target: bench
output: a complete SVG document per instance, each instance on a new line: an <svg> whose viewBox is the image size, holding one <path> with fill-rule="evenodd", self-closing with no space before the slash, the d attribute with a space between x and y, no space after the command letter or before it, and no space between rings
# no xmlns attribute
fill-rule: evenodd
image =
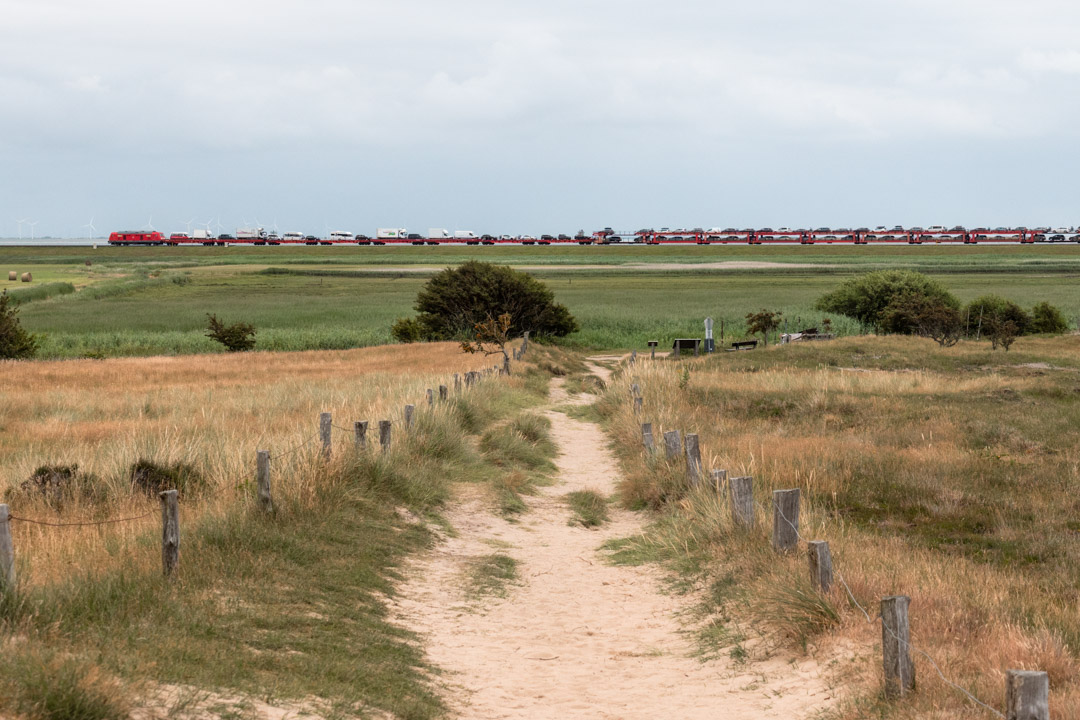
<svg viewBox="0 0 1080 720"><path fill-rule="evenodd" d="M731 346L731 350L735 351L744 350L748 350L756 348L758 341L756 340L749 340L747 341L742 341L732 342Z"/></svg>
<svg viewBox="0 0 1080 720"><path fill-rule="evenodd" d="M672 348L675 357L681 357L681 350L693 350L694 357L699 355L702 340L699 338L683 338L674 340Z"/></svg>

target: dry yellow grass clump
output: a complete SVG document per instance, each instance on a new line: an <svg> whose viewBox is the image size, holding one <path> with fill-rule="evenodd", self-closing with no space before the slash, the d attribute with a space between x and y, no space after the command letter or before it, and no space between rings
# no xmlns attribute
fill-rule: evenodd
<svg viewBox="0 0 1080 720"><path fill-rule="evenodd" d="M912 642L935 658L946 675L998 709L1002 708L1005 669L1038 669L1050 673L1053 718L1080 719L1080 605L1080 553L1077 493L1080 488L1080 363L1080 338L1024 339L1008 354L969 342L943 351L929 341L910 338L857 338L676 362L641 361L625 368L598 408L608 416L627 470L621 493L627 503L659 509L660 519L645 543L665 556L706 557L717 598L716 616L774 630L770 637L843 648L861 659L841 665L843 677L866 689L852 699L843 716L984 718L992 715L943 682L924 656L915 655L919 689L912 699L889 707L877 697L881 680L879 599L890 594L910 594ZM699 433L704 466L755 477L759 527L748 536L732 527L727 497L687 490L681 465L647 457L641 446L640 421L652 421L655 438L670 429ZM869 623L838 582L822 606L807 595L807 556L777 557L769 547L772 490L802 488L802 537L829 541L836 568L872 618ZM634 416L628 386L641 385L644 414ZM740 633L730 629L717 635L736 644Z"/></svg>
<svg viewBox="0 0 1080 720"><path fill-rule="evenodd" d="M141 521L94 526L58 528L15 522L12 527L21 569L20 583L34 585L68 576L73 569L106 568L132 559L122 550L160 524L157 498L131 488L131 465L139 460L191 468L199 477L201 491L181 501L185 525L204 512L221 512L238 501L249 502L257 448L271 451L276 492L295 497L318 487L314 479L319 412L333 413L335 445L352 444L352 422L370 420L369 441L378 443L377 420L390 419L399 431L404 404L426 405L426 388L453 387L452 375L491 366L495 359L462 353L455 343L435 343L338 351L214 355L5 364L0 407L0 502L8 502L14 516L63 523L152 514ZM39 466L78 466L78 476L60 504L23 485ZM158 562L152 552L141 552L146 563Z"/></svg>

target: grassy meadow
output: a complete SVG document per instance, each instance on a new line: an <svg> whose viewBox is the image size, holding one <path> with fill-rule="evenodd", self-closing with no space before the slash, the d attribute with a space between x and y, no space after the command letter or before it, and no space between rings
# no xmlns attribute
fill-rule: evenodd
<svg viewBox="0 0 1080 720"><path fill-rule="evenodd" d="M985 718L988 713L942 682L924 657L916 654L918 692L895 706L879 701L881 628L876 619L881 596L910 594L912 643L936 659L946 676L1001 709L1006 668L1045 670L1050 675L1052 718L1080 719L1080 617L1080 556L1077 494L1080 489L1080 337L1021 338L1007 354L970 341L945 350L924 339L857 337L676 361L642 361L623 369L596 407L613 436L625 473L620 499L630 507L650 508L658 514L648 533L614 547L621 562L664 560L681 572L684 584L701 589L701 651L743 659L780 645L842 657L835 667L838 683L860 688L835 717ZM648 455L642 448L640 421L652 421L655 438L670 429L699 433L704 469L726 469L729 476L753 475L758 504L756 529L748 533L734 528L728 498L711 487L688 490L683 464ZM839 582L823 597L810 588L805 551L779 558L770 548L772 490L802 489L801 531L805 540L829 540L835 568L870 615L870 623ZM645 410L635 418L628 389L632 382L640 383Z"/></svg>
<svg viewBox="0 0 1080 720"><path fill-rule="evenodd" d="M712 316L726 340L745 336L745 314L765 308L784 312L790 330L819 324L823 316L812 308L815 300L850 274L885 267L910 267L934 273L963 301L988 293L1002 294L1029 308L1043 299L1060 307L1074 327L1080 318L1080 249L1073 246L881 247L819 246L807 247L680 247L310 248L98 248L0 248L0 269L34 270L35 287L4 280L0 284L22 299L21 319L26 327L41 337L41 356L55 358L167 355L220 352L220 348L205 336L207 312L226 320L250 322L258 329L257 347L267 350L347 349L388 343L393 320L411 314L416 293L431 271L466 259L487 258L522 266L546 283L578 319L582 329L562 342L572 347L643 348L647 340L702 336L702 319ZM855 322L833 317L833 328L843 335L860 331Z"/></svg>
<svg viewBox="0 0 1080 720"><path fill-rule="evenodd" d="M466 354L450 343L340 351L9 363L0 395L0 498L15 516L53 524L136 518L128 522L66 528L12 521L18 578L16 592L0 593L0 717L118 719L137 709L144 717L247 716L256 700L296 713L306 710L327 717L437 718L445 710L431 683L438 670L425 665L417 639L387 621L385 602L404 556L427 546L453 482L482 483L493 511L544 474L552 451L545 421L526 409L544 400L548 374L532 369L457 393L450 375L490 366L490 358ZM181 489L181 564L174 581L162 578L160 505L153 484L132 470L148 462L180 473L165 479ZM269 516L255 508L255 450L270 450L274 511ZM332 459L322 460L316 435L322 411L334 413ZM42 465L70 470L57 485L38 486L30 479ZM377 451L379 419L393 420L391 452ZM368 450L356 451L352 423L369 419ZM428 408L424 391L448 384L451 400ZM416 404L415 426L408 431L401 422L405 403Z"/></svg>

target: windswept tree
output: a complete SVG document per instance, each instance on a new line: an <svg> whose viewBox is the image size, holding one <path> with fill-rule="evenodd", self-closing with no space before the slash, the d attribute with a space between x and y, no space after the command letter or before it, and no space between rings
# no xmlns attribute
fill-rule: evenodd
<svg viewBox="0 0 1080 720"><path fill-rule="evenodd" d="M512 320L509 314L505 313L497 318L490 318L474 326L473 340L462 341L461 346L463 351L468 353L501 354L503 359L503 367L508 375L510 371L510 360L506 347L512 338L510 331Z"/></svg>
<svg viewBox="0 0 1080 720"><path fill-rule="evenodd" d="M34 357L38 348L37 338L22 327L17 316L18 308L11 303L11 298L5 290L0 293L0 359L24 359Z"/></svg>
<svg viewBox="0 0 1080 720"><path fill-rule="evenodd" d="M419 291L415 307L419 314L414 318L399 319L392 328L393 336L400 342L451 340L474 340L477 326L506 315L510 316L509 336L516 337L528 330L534 338L565 336L577 330L578 324L566 307L555 302L553 293L547 286L529 275L505 266L470 260L457 268L448 268L432 277Z"/></svg>

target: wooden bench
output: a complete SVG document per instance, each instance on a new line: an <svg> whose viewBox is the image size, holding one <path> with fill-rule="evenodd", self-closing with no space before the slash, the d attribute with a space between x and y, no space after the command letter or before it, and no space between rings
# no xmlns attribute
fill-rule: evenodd
<svg viewBox="0 0 1080 720"><path fill-rule="evenodd" d="M731 346L731 350L735 351L755 349L758 343L758 340L749 340L747 341L742 341L732 342Z"/></svg>
<svg viewBox="0 0 1080 720"><path fill-rule="evenodd" d="M681 350L693 350L694 357L699 355L702 340L699 338L684 338L680 339L675 339L673 343L673 353L675 357L681 357Z"/></svg>

